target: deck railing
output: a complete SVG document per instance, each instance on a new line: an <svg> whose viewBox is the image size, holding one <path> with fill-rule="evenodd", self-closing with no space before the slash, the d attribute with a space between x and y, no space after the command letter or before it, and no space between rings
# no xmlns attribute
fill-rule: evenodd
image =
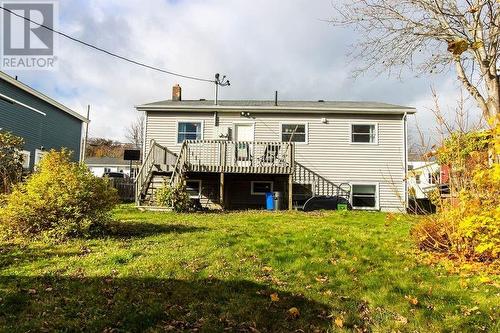
<svg viewBox="0 0 500 333"><path fill-rule="evenodd" d="M186 160L187 170L194 172L215 172L238 173L292 174L294 165L294 147L293 143L285 142L266 142L244 141L204 140L188 140L186 143Z"/></svg>

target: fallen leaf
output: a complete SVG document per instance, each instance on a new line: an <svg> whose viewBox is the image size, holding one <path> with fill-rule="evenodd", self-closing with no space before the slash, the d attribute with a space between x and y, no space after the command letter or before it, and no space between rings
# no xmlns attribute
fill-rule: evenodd
<svg viewBox="0 0 500 333"><path fill-rule="evenodd" d="M294 307L293 307L289 309L288 312L291 318L298 318L300 316L300 312L298 308Z"/></svg>
<svg viewBox="0 0 500 333"><path fill-rule="evenodd" d="M412 295L406 295L405 298L406 299L410 302L409 303L415 306L418 304L418 299L415 297L410 296Z"/></svg>
<svg viewBox="0 0 500 333"><path fill-rule="evenodd" d="M341 318L337 317L334 322L335 322L336 326L342 328L343 326L343 320Z"/></svg>
<svg viewBox="0 0 500 333"><path fill-rule="evenodd" d="M272 293L270 296L272 302L278 302L279 300L279 298L278 293Z"/></svg>

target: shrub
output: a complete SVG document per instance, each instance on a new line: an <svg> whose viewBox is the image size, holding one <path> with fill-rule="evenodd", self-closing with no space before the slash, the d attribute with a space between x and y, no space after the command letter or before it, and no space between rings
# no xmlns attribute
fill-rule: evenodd
<svg viewBox="0 0 500 333"><path fill-rule="evenodd" d="M9 132L4 132L0 131L0 193L9 193L13 184L17 183L21 180L23 168L22 167L22 157L20 153L23 147L24 143L23 139L14 135Z"/></svg>
<svg viewBox="0 0 500 333"><path fill-rule="evenodd" d="M60 152L51 151L40 161L36 172L31 175L26 182L14 186L12 193L7 196L5 205L0 212L0 225L10 235L26 236L43 234L52 237L61 238L93 235L104 231L110 219L109 213L117 201L116 190L109 186L107 180L95 177L85 165L70 161L70 151L64 150Z"/></svg>
<svg viewBox="0 0 500 333"><path fill-rule="evenodd" d="M425 218L413 228L412 233L421 248L425 250L441 252L460 259L491 262L499 259L500 253L500 165L498 159L500 155L500 118L495 127L485 136L484 131L479 135L468 135L464 137L471 138L480 138L471 142L457 140L457 136L452 136L440 150L444 156L437 156L442 161L446 160L452 167L458 166L458 171L451 176L459 179L453 182L455 193L451 198L444 200L437 196L433 198L438 208L438 213ZM489 140L484 144L485 137ZM461 153L462 147L466 154ZM463 146L457 143L463 141Z"/></svg>
<svg viewBox="0 0 500 333"><path fill-rule="evenodd" d="M179 212L185 212L190 210L191 206L191 201L189 196L186 190L183 180L176 185L177 186L171 187L167 184L166 184L156 192L156 203L161 206L171 207L174 211Z"/></svg>

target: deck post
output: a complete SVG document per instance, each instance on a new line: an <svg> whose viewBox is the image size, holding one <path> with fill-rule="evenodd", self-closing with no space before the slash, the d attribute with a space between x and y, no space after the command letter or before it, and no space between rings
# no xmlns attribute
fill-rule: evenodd
<svg viewBox="0 0 500 333"><path fill-rule="evenodd" d="M293 192L292 194L293 188L293 176L291 173L288 178L288 209L291 210L293 209Z"/></svg>
<svg viewBox="0 0 500 333"><path fill-rule="evenodd" d="M220 191L219 198L221 207L224 211L225 207L224 196L225 191L224 186L224 174L222 171L220 174Z"/></svg>

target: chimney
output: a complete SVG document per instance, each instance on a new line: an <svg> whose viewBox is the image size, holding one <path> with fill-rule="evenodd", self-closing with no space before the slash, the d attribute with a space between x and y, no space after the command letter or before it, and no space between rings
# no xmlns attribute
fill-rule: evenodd
<svg viewBox="0 0 500 333"><path fill-rule="evenodd" d="M179 84L177 84L173 86L172 91L172 101L180 101L182 100L181 96L182 94L182 90Z"/></svg>

